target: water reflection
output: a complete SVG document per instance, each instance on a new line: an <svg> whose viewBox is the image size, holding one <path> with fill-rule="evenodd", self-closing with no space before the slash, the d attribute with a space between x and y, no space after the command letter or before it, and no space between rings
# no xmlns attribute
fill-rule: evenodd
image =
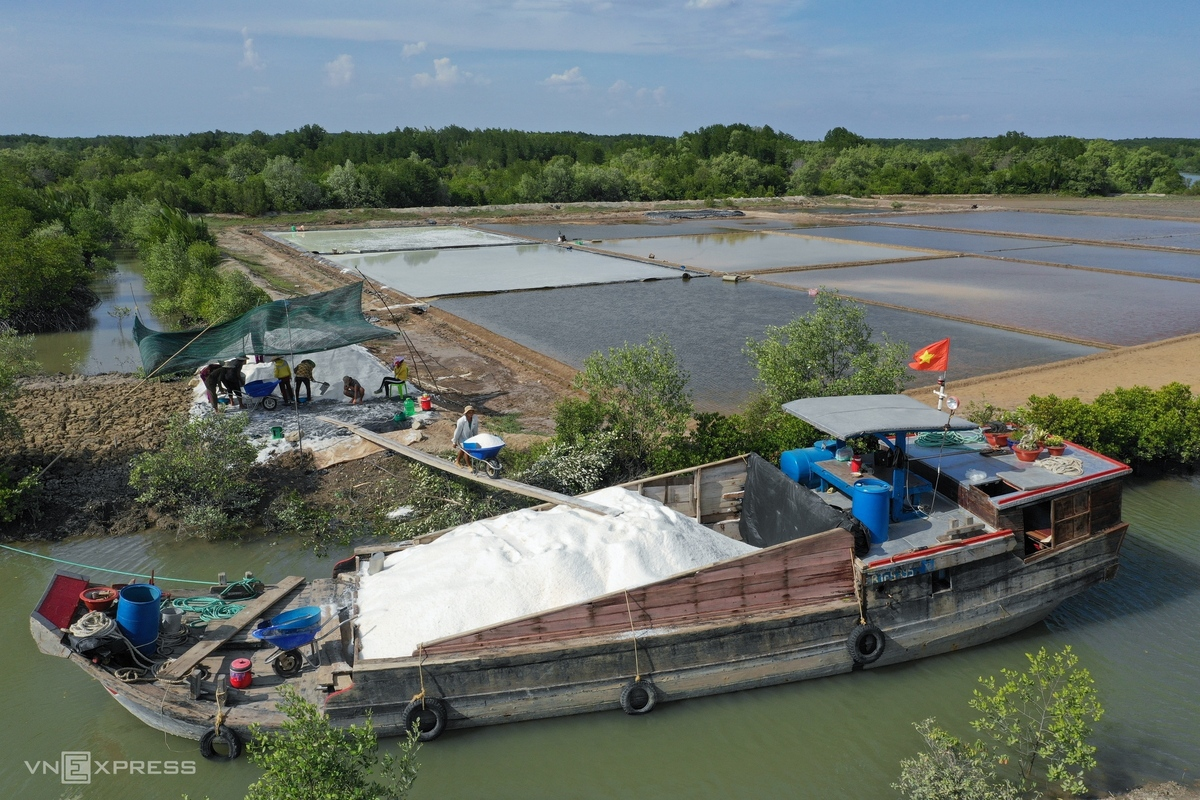
<svg viewBox="0 0 1200 800"><path fill-rule="evenodd" d="M141 359L132 335L134 313L138 313L148 326L161 330L166 326L150 312L151 296L144 286L140 263L132 251L120 251L113 258L117 270L98 279L92 286L101 301L91 312L91 324L86 330L40 334L34 337L35 350L44 370L51 375L58 372L92 374L114 371L131 372L141 365Z"/></svg>

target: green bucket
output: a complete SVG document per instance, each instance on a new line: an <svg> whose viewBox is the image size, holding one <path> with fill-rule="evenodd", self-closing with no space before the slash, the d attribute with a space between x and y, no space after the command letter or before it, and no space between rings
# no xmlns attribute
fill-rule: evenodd
<svg viewBox="0 0 1200 800"><path fill-rule="evenodd" d="M271 428L272 435L272 439L278 440L283 438L283 428L280 426L275 426Z"/></svg>

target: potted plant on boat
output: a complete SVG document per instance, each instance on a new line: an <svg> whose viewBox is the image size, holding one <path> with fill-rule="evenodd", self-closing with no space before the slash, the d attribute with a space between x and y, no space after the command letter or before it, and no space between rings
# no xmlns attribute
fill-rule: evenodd
<svg viewBox="0 0 1200 800"><path fill-rule="evenodd" d="M983 434L989 445L995 448L1005 447L1008 446L1009 432L1007 425L1001 421L990 421L984 427Z"/></svg>
<svg viewBox="0 0 1200 800"><path fill-rule="evenodd" d="M1045 436L1043 443L1051 456L1061 456L1065 451L1065 442L1063 437L1054 434Z"/></svg>
<svg viewBox="0 0 1200 800"><path fill-rule="evenodd" d="M1025 430L1017 444L1013 446L1013 451L1019 460L1025 462L1034 462L1042 449L1041 439L1043 433L1034 426L1029 426Z"/></svg>

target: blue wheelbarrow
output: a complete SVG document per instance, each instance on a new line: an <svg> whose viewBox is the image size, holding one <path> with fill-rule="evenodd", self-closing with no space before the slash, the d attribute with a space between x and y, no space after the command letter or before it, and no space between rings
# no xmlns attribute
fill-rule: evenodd
<svg viewBox="0 0 1200 800"><path fill-rule="evenodd" d="M275 410L278 406L279 400L273 393L280 383L280 379L272 380L257 380L246 383L243 387L247 395L258 400L257 405L267 411Z"/></svg>
<svg viewBox="0 0 1200 800"><path fill-rule="evenodd" d="M490 434L481 434L464 441L462 447L471 460L472 471L477 472L482 468L488 476L494 478L499 476L502 470L502 466L498 458L498 453L505 447L505 442L497 436Z"/></svg>
<svg viewBox="0 0 1200 800"><path fill-rule="evenodd" d="M300 673L305 663L305 656L299 649L309 644L310 654L316 659L315 641L321 628L321 612L319 607L307 607L283 613L262 623L250 635L277 648L266 660L280 678L290 678Z"/></svg>

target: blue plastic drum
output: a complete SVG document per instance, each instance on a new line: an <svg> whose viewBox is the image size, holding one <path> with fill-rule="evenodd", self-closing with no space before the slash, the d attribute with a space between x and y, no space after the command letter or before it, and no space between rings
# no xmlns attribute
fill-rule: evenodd
<svg viewBox="0 0 1200 800"><path fill-rule="evenodd" d="M160 607L162 592L158 587L148 584L132 584L120 589L116 615L117 625L121 633L145 656L152 657L156 653L160 619Z"/></svg>
<svg viewBox="0 0 1200 800"><path fill-rule="evenodd" d="M888 541L889 513L892 487L885 481L875 478L864 478L853 483L852 515L864 524L869 532L870 540L874 545Z"/></svg>

